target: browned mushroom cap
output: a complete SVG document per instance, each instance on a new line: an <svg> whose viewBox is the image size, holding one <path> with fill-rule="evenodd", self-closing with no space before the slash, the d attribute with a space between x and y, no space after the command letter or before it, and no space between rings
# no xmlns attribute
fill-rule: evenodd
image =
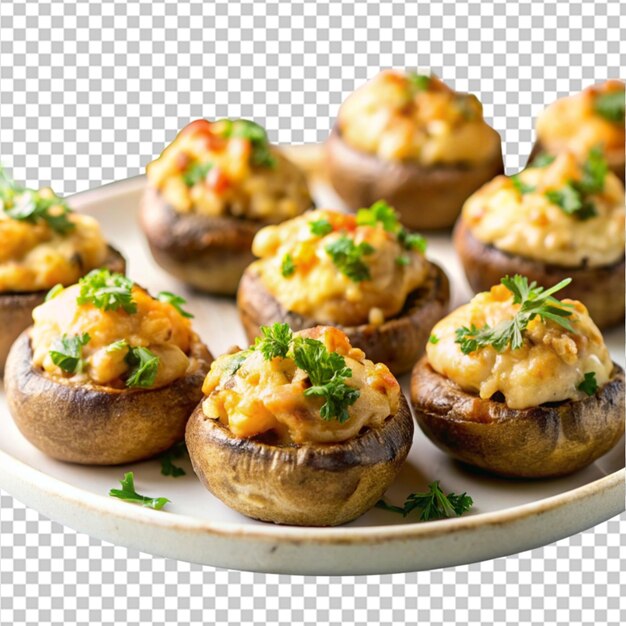
<svg viewBox="0 0 626 626"><path fill-rule="evenodd" d="M373 506L396 477L410 449L414 428L407 402L402 394L398 412L387 419L381 427L373 429L367 428L347 442L330 444L273 445L256 439L237 438L220 421L206 417L199 405L189 420L186 431L186 442L195 472L208 490L230 507L249 517L275 523L314 526L338 525L355 519Z"/></svg>
<svg viewBox="0 0 626 626"><path fill-rule="evenodd" d="M476 165L468 165L425 167L410 161L387 161L354 149L343 140L338 130L334 128L326 143L327 168L331 183L339 195L352 211L368 206L380 199L384 199L399 212L402 222L407 228L421 230L451 227L461 210L463 203L477 189L497 175L505 173L500 145L489 160Z"/></svg>
<svg viewBox="0 0 626 626"><path fill-rule="evenodd" d="M472 234L462 217L457 223L454 233L454 245L463 265L468 281L475 292L488 291L492 285L499 284L501 278L507 275L521 274L547 288L568 277L574 280L560 292L560 297L580 300L587 308L594 322L601 328L605 328L624 320L625 268L624 257L614 264L598 267L563 267L504 252L493 246L480 241Z"/></svg>
<svg viewBox="0 0 626 626"><path fill-rule="evenodd" d="M5 390L10 412L23 435L34 445L47 455L60 460L81 464L110 465L133 462L151 457L167 449L183 438L187 419L202 396L201 387L212 360L210 353L197 336L193 338L190 351L191 363L186 375L167 386L156 389L116 389L90 384L79 385L60 378L54 378L33 366L29 331L25 330L11 348L6 367Z"/></svg>
<svg viewBox="0 0 626 626"><path fill-rule="evenodd" d="M616 363L610 381L600 388L595 395L582 400L551 403L524 409L510 409L504 402L481 399L476 395L464 391L449 379L434 371L425 357L415 365L411 382L411 400L417 422L426 435L445 452L462 461L504 476L535 478L564 475L585 467L607 452L618 442L624 431L624 371Z"/></svg>
<svg viewBox="0 0 626 626"><path fill-rule="evenodd" d="M159 193L153 187L147 187L140 208L140 222L155 261L165 270L180 280L199 290L214 294L233 295L236 291L242 272L254 259L251 249L254 236L264 223L232 217L211 217L193 213L182 214L167 204Z"/></svg>
<svg viewBox="0 0 626 626"><path fill-rule="evenodd" d="M0 326L3 330L0 334L0 375L2 377L6 360L11 346L20 333L32 323L32 310L44 301L48 290L41 291L19 293L21 292L0 293ZM102 266L119 273L125 273L125 261L121 254L109 245L106 258Z"/></svg>
<svg viewBox="0 0 626 626"><path fill-rule="evenodd" d="M625 182L625 153L622 152L618 155L614 154L610 155L605 154L609 168L621 181L623 185ZM534 145L528 158L525 167L530 167L535 159L541 154L548 153L540 140L537 140Z"/></svg>
<svg viewBox="0 0 626 626"><path fill-rule="evenodd" d="M449 302L449 281L442 269L434 263L430 263L429 274L424 284L409 295L401 312L381 325L366 324L350 327L335 325L349 336L352 346L362 349L368 358L375 362L384 362L396 376L409 371L423 352L431 330L435 323L446 314ZM237 296L240 315L249 343L261 334L260 327L284 321L295 331L313 327L320 322L285 309L280 303L266 288L254 268L249 268L244 273Z"/></svg>

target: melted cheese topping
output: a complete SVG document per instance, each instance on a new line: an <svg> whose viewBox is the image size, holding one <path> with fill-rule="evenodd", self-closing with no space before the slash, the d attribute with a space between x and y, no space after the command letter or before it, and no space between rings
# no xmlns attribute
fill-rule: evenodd
<svg viewBox="0 0 626 626"><path fill-rule="evenodd" d="M431 333L439 339L437 343L427 343L427 358L434 370L458 384L462 389L488 400L499 391L504 396L507 406L514 409L522 409L548 402L585 399L586 394L576 388L583 381L585 373L594 372L599 387L605 384L611 376L613 365L601 334L581 302L569 300L561 302L574 304L574 313L568 318L577 333L569 333L553 322L546 323L537 318L531 321L525 333L523 346L517 350L505 349L501 354L489 345L465 356L455 341L455 330L464 326L469 328L473 324L479 328L486 324L493 327L503 320L511 320L521 305L513 303L512 294L502 285L497 285L489 292L479 293L467 304L460 307L436 324Z"/></svg>
<svg viewBox="0 0 626 626"><path fill-rule="evenodd" d="M146 291L137 286L132 288L132 297L137 306L137 313L128 313L121 309L105 311L90 304L78 305L76 300L81 288L75 284L33 310L34 323L31 333L31 343L33 351L33 365L54 376L68 377L52 360L49 353L53 344L64 335L77 336L88 333L91 340L81 349L85 366L82 374L72 375L72 380L79 383L91 381L97 384L112 387L124 387L122 377L130 370L125 358L129 349L124 349L108 352L107 348L117 341L126 340L131 347L146 347L160 359L155 381L151 388L162 387L185 375L190 363L188 355L193 335L189 320L185 318L170 304L153 299Z"/></svg>
<svg viewBox="0 0 626 626"><path fill-rule="evenodd" d="M417 89L409 76L396 71L389 70L382 72L348 97L341 107L338 116L338 128L345 141L355 149L392 161L403 160L414 161L427 166L442 164L477 163L489 159L500 146L500 137L483 119L482 105L475 96L454 92L435 77L431 76L426 89Z"/></svg>
<svg viewBox="0 0 626 626"><path fill-rule="evenodd" d="M565 150L573 152L580 161L584 161L590 150L600 144L610 165L624 165L625 121L615 122L607 119L596 112L594 106L596 99L601 95L614 92L624 92L625 87L621 81L611 80L602 84L589 87L578 94L559 99L544 110L537 119L536 125L537 135L545 151L551 154L557 154Z"/></svg>
<svg viewBox="0 0 626 626"><path fill-rule="evenodd" d="M202 404L204 414L210 419L219 419L236 437L247 438L272 431L282 443L329 443L345 441L354 437L365 427L378 429L389 416L399 411L400 386L384 363L375 364L366 358L361 350L352 348L346 335L334 327L317 327L295 334L321 340L329 351L336 352L344 357L347 365L352 371L352 377L345 380L347 385L359 389L361 395L348 409L349 419L342 424L337 419L325 420L319 415L323 400L319 398L306 397L302 394L310 385L307 373L298 368L293 360L277 358L267 362L260 351L252 351L234 375L232 369L233 359L238 359L242 352L223 355L213 362L204 384L203 391L207 397Z"/></svg>
<svg viewBox="0 0 626 626"><path fill-rule="evenodd" d="M67 214L68 219L76 227L66 234L56 233L43 219L33 223L23 220L12 219L4 210L0 199L0 292L26 292L47 290L59 283L66 285L74 283L87 272L99 266L104 262L107 252L107 246L98 223L91 217L74 213ZM46 190L41 190L39 194L46 198Z"/></svg>
<svg viewBox="0 0 626 626"><path fill-rule="evenodd" d="M252 161L253 147L251 140L241 137L224 138L223 134L230 121L226 120L211 123L205 120L198 120L185 127L159 158L147 165L147 178L173 208L182 213L191 212L209 216L233 216L269 222L277 222L297 215L308 209L312 204L304 174L275 148L269 148L271 157L275 162L274 166L254 165ZM189 185L184 176L192 167L211 163L212 167L193 184Z"/></svg>
<svg viewBox="0 0 626 626"><path fill-rule="evenodd" d="M581 180L583 170L572 153L562 153L550 166L543 168L528 168L519 174L518 178L522 183L535 187L535 191L522 194L510 178L499 176L481 188L465 202L462 216L475 238L506 252L566 267L577 267L584 264L594 267L612 264L623 257L625 244L624 229L625 224L624 189L615 175L610 172L606 174L604 188L601 194L589 196L599 214L584 221L569 215L545 196L545 191L561 189L569 180Z"/></svg>
<svg viewBox="0 0 626 626"><path fill-rule="evenodd" d="M252 252L262 259L252 264L250 271L257 272L266 288L286 309L314 319L319 322L352 326L368 322L380 324L401 311L409 293L422 285L428 274L428 262L421 252L407 250L399 243L396 235L385 231L380 222L375 226L358 226L354 216L326 210L316 210L277 226L269 226L258 232L253 243ZM326 250L327 246L345 236L359 245L364 242L374 247L373 253L361 256L369 271L372 279L356 282L342 273ZM328 235L318 236L312 233L310 223L320 220L328 220L334 229ZM281 270L286 255L290 256L295 266L293 274L285 277ZM408 263L402 266L398 261L401 257Z"/></svg>

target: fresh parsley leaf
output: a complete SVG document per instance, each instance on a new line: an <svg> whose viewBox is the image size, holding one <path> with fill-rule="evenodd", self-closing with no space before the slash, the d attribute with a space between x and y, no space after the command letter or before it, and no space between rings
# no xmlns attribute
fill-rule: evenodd
<svg viewBox="0 0 626 626"><path fill-rule="evenodd" d="M595 377L595 372L591 371L592 372L585 372L583 380L577 387L577 389L584 392L589 396L594 396L598 388L598 384Z"/></svg>
<svg viewBox="0 0 626 626"><path fill-rule="evenodd" d="M464 354L469 354L483 347L491 346L500 352L509 347L514 350L520 348L523 344L523 334L531 320L538 316L544 321L550 320L558 324L570 332L575 332L568 319L572 312L572 306L561 302L552 296L571 282L571 278L567 278L547 290L537 286L535 282L529 284L527 277L516 275L512 278L507 276L500 281L513 293L513 302L521 307L511 320L504 320L494 327L485 326L478 328L472 324L469 328L464 326L455 330L455 340Z"/></svg>
<svg viewBox="0 0 626 626"><path fill-rule="evenodd" d="M429 75L425 75L419 74L415 72L408 72L407 77L411 85L416 92L428 90L431 82L431 78Z"/></svg>
<svg viewBox="0 0 626 626"><path fill-rule="evenodd" d="M376 226L377 223L381 223L386 232L396 233L400 225L397 214L393 208L385 200L379 200L373 204L368 208L362 208L358 210L356 217L357 225L363 225Z"/></svg>
<svg viewBox="0 0 626 626"><path fill-rule="evenodd" d="M107 346L106 351L108 353L124 350L128 350L130 346L127 340L123 339L111 343Z"/></svg>
<svg viewBox="0 0 626 626"><path fill-rule="evenodd" d="M131 314L136 313L137 307L132 298L132 292L133 282L122 274L111 272L107 269L95 269L79 280L80 290L77 300L77 304L92 304L96 307L106 311L111 310L115 311L120 308Z"/></svg>
<svg viewBox="0 0 626 626"><path fill-rule="evenodd" d="M155 381L160 361L159 357L145 347L131 347L126 355L125 359L130 368L126 382L126 387L151 388Z"/></svg>
<svg viewBox="0 0 626 626"><path fill-rule="evenodd" d="M350 238L344 235L327 245L325 249L340 272L344 274L354 282L360 282L371 279L370 269L361 257L373 254L374 248L366 242L362 242L358 245Z"/></svg>
<svg viewBox="0 0 626 626"><path fill-rule="evenodd" d="M594 111L601 116L610 121L624 124L625 110L625 91L613 91L602 94L596 97L594 104Z"/></svg>
<svg viewBox="0 0 626 626"><path fill-rule="evenodd" d="M76 225L67 217L71 212L65 200L54 194L50 197L42 195L41 191L22 188L12 187L11 199L4 206L5 213L12 219L34 223L41 221L47 223L50 228L61 235L65 235L74 229Z"/></svg>
<svg viewBox="0 0 626 626"><path fill-rule="evenodd" d="M406 499L402 507L388 504L382 499L375 505L380 508L401 514L405 517L415 510L420 511L419 521L424 521L461 516L473 507L473 499L464 492L458 495L452 492L445 495L437 480L428 485L428 492L412 493Z"/></svg>
<svg viewBox="0 0 626 626"><path fill-rule="evenodd" d="M294 263L292 255L288 253L283 256L281 267L281 273L283 277L288 277L292 276L295 272L296 268L296 264Z"/></svg>
<svg viewBox="0 0 626 626"><path fill-rule="evenodd" d="M158 510L162 509L170 500L164 497L152 498L138 494L135 489L134 482L134 472L126 472L124 477L120 482L122 489L112 489L108 492L111 497L115 497L128 502L139 504L142 506Z"/></svg>
<svg viewBox="0 0 626 626"><path fill-rule="evenodd" d="M47 302L53 299L59 295L63 290L64 292L64 287L62 284L58 283L49 290L45 297L45 302Z"/></svg>
<svg viewBox="0 0 626 626"><path fill-rule="evenodd" d="M530 167L539 168L543 168L553 163L556 158L555 156L544 152L537 155L530 164Z"/></svg>
<svg viewBox="0 0 626 626"><path fill-rule="evenodd" d="M261 326L262 337L256 339L254 348L260 350L266 360L270 360L278 357L285 358L289 350L293 334L288 324L284 323L275 323L271 326Z"/></svg>
<svg viewBox="0 0 626 626"><path fill-rule="evenodd" d="M403 228L401 228L398 233L398 241L408 250L414 250L423 253L426 251L427 245L427 239L418 233L412 233Z"/></svg>
<svg viewBox="0 0 626 626"><path fill-rule="evenodd" d="M605 178L609 170L608 164L600 148L594 147L589 153L587 159L583 165L583 175L581 179L573 183L580 193L589 195L603 192L605 182Z"/></svg>
<svg viewBox="0 0 626 626"><path fill-rule="evenodd" d="M67 373L76 374L82 372L84 363L82 357L82 347L90 341L90 337L88 333L84 333L80 335L74 336L63 335L52 344L49 354L54 364Z"/></svg>
<svg viewBox="0 0 626 626"><path fill-rule="evenodd" d="M574 186L571 181L558 190L549 190L544 193L549 201L558 206L567 214L582 220L589 219L597 215L597 211L592 202L585 200L579 190Z"/></svg>
<svg viewBox="0 0 626 626"><path fill-rule="evenodd" d="M436 335L432 334L429 337L429 343L434 344L435 344L439 343L440 339Z"/></svg>
<svg viewBox="0 0 626 626"><path fill-rule="evenodd" d="M181 306L187 303L186 299L182 297L167 291L162 291L158 293L157 298L160 302L170 303L183 317L188 318L193 318L194 315L184 310Z"/></svg>
<svg viewBox="0 0 626 626"><path fill-rule="evenodd" d="M312 234L316 236L322 237L328 234L333 231L333 227L331 223L326 219L322 218L322 219L312 221L309 224L310 229Z"/></svg>
<svg viewBox="0 0 626 626"><path fill-rule="evenodd" d="M272 168L276 167L277 163L276 157L272 154L267 134L264 128L252 121L241 119L235 120L220 120L223 124L222 136L228 138L233 137L237 137L249 140L252 146L250 161L255 166Z"/></svg>
<svg viewBox="0 0 626 626"><path fill-rule="evenodd" d="M518 192L522 195L534 192L536 188L533 186L523 182L519 177L519 175L514 175L510 177L510 178L514 186Z"/></svg>
<svg viewBox="0 0 626 626"><path fill-rule="evenodd" d="M183 174L183 180L187 186L192 187L205 179L208 173L214 166L212 162L206 162L204 163L193 163L187 168Z"/></svg>
<svg viewBox="0 0 626 626"><path fill-rule="evenodd" d="M173 446L158 457L161 463L161 474L164 476L170 476L174 478L180 477L186 475L185 469L174 464L174 460L181 458L188 452L184 441L181 441Z"/></svg>
<svg viewBox="0 0 626 626"><path fill-rule="evenodd" d="M349 419L349 415L347 407L355 403L360 395L360 391L346 384L341 377L336 375L324 385L315 385L305 390L304 395L307 397L322 397L325 401L320 410L320 416L325 420L337 419L338 423L344 423Z"/></svg>
<svg viewBox="0 0 626 626"><path fill-rule="evenodd" d="M248 349L234 354L228 361L225 367L224 366L224 371L231 376L236 374L250 354L252 350Z"/></svg>
<svg viewBox="0 0 626 626"><path fill-rule="evenodd" d="M397 265L402 266L407 266L410 262L410 261L409 257L405 254L396 257L395 261Z"/></svg>

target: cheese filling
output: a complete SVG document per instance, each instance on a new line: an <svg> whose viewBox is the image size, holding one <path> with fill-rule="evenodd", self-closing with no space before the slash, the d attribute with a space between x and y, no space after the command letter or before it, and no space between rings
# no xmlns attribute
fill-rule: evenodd
<svg viewBox="0 0 626 626"><path fill-rule="evenodd" d="M434 76L423 76L389 70L382 72L348 97L341 107L338 116L338 128L344 140L355 149L391 161L412 161L427 166L482 162L490 158L499 147L501 138L484 120L482 106L475 96L455 92Z"/></svg>
<svg viewBox="0 0 626 626"><path fill-rule="evenodd" d="M462 306L437 323L432 331L437 343L428 342L426 350L429 363L434 370L453 381L466 392L478 394L482 399L489 399L498 392L502 394L508 407L520 410L547 402L571 400L577 401L588 397L579 387L587 373L593 372L598 386L604 385L611 376L613 365L601 334L581 302L568 300L561 301L573 305L573 315L568 318L576 332L570 333L553 322L543 322L538 316L530 322L525 333L522 347L514 350L507 348L500 352L490 345L465 355L455 341L456 330L463 327L470 328L472 324L479 328L487 324L492 328L504 320L510 320L519 309L520 304L514 304L511 292L499 284L489 292L479 293L467 304Z"/></svg>

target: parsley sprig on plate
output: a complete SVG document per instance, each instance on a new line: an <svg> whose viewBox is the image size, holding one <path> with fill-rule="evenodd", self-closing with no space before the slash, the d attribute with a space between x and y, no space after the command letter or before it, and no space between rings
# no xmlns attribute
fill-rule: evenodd
<svg viewBox="0 0 626 626"><path fill-rule="evenodd" d="M376 507L401 514L405 517L415 510L420 512L419 521L424 521L461 516L473 506L473 499L465 493L457 494L452 492L445 495L439 484L439 480L428 484L428 492L412 493L407 497L403 506L390 505L383 500L378 500Z"/></svg>
<svg viewBox="0 0 626 626"><path fill-rule="evenodd" d="M501 283L513 294L513 302L520 305L518 312L509 320L504 320L494 327L486 325L478 329L473 323L469 328L464 326L456 330L455 340L464 354L469 354L487 346L492 346L499 352L509 348L514 350L520 348L523 344L523 334L531 320L538 316L544 321L553 321L570 332L575 332L568 318L572 315L572 305L563 303L552 296L571 282L571 278L567 278L548 289L538 286L535 281L529 284L527 277L517 275L501 279Z"/></svg>
<svg viewBox="0 0 626 626"><path fill-rule="evenodd" d="M276 358L292 358L298 367L307 373L312 386L303 391L306 397L319 397L325 400L320 409L320 416L325 420L337 419L341 424L349 419L348 407L355 403L361 392L345 383L352 375L352 371L346 364L344 357L337 353L328 351L323 342L307 337L294 337L293 333L286 323L276 323L270 327L261 327L262 337L257 339L253 350L259 350L267 361Z"/></svg>
<svg viewBox="0 0 626 626"><path fill-rule="evenodd" d="M169 476L176 478L186 475L186 471L174 463L175 460L181 458L187 454L187 449L184 441L181 441L173 446L158 457L161 463L161 474L164 476Z"/></svg>
<svg viewBox="0 0 626 626"><path fill-rule="evenodd" d="M136 492L134 482L134 472L126 472L120 483L123 488L119 489L114 488L109 491L110 496L132 503L157 510L162 509L170 500L163 497L151 498L140 494Z"/></svg>

